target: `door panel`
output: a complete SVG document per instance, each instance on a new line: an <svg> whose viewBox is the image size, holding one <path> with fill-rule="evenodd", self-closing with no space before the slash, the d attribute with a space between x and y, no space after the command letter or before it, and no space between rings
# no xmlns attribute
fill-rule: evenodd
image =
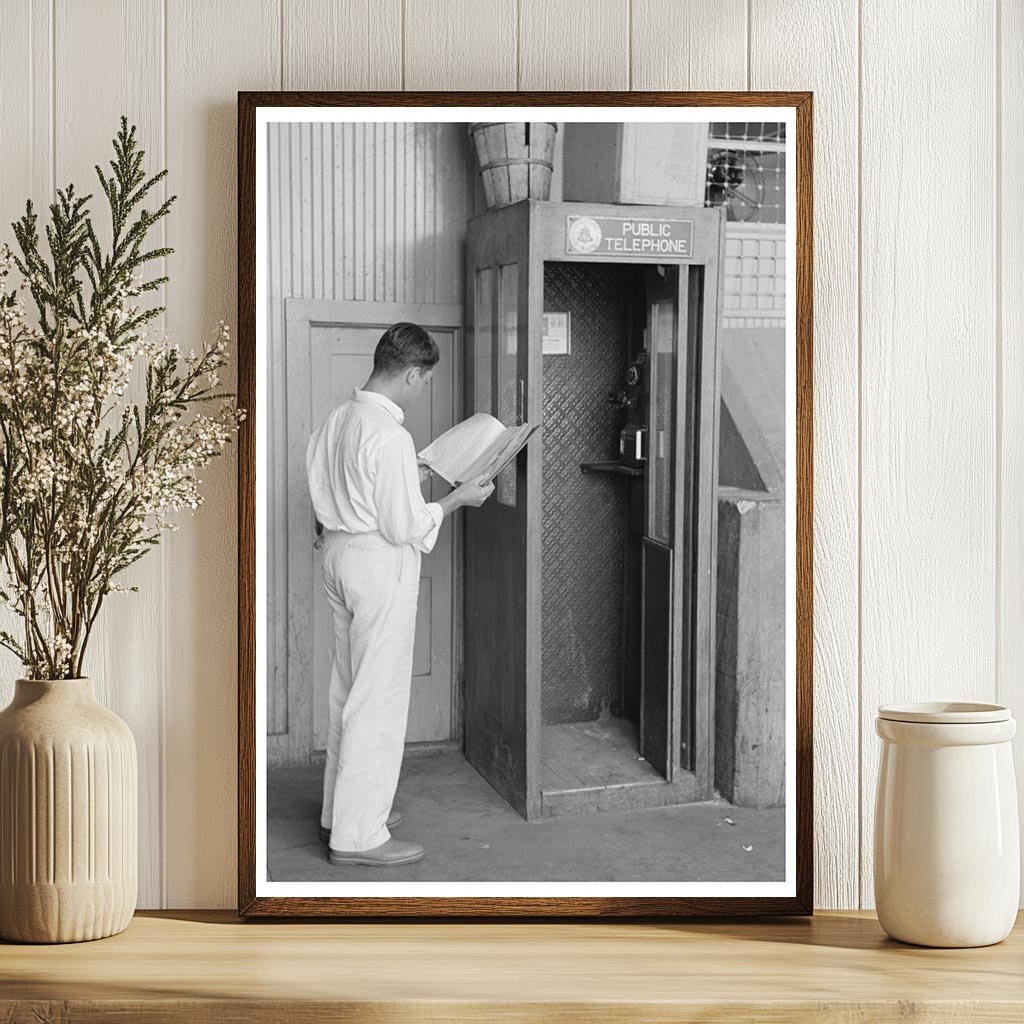
<svg viewBox="0 0 1024 1024"><path fill-rule="evenodd" d="M709 377L718 390L714 336L707 342L709 318L717 330L717 301L705 295L705 267L690 267L681 282L680 320L683 326L677 399L679 449L676 454L679 519L674 530L674 545L678 562L674 591L681 618L685 616L676 663L681 677L678 743L683 767L700 772L698 783L706 796L711 796L713 765L711 738L713 734L714 655L716 556L714 549L718 515L717 500L718 447L717 434L718 396L711 408L704 407L700 384ZM700 571L701 534L707 534L707 571ZM705 636L707 647L703 653L697 635ZM697 721L705 723L698 731Z"/></svg>
<svg viewBox="0 0 1024 1024"><path fill-rule="evenodd" d="M466 553L465 706L465 747L467 759L519 813L527 814L527 751L524 613L526 597L524 510L518 485L521 456L495 479L495 495L478 509L467 510L465 518ZM477 344L467 344L468 377L473 383L470 392L481 404L467 412L489 411L508 425L513 425L518 376L517 366L518 340L509 333L518 330L517 318L508 315L514 298L509 295L510 281L519 277L516 263L487 270L479 279L480 293L475 312L483 327ZM494 404L490 410L483 404L488 398Z"/></svg>
<svg viewBox="0 0 1024 1024"><path fill-rule="evenodd" d="M540 605L530 587L539 583L539 526L540 441L536 438L496 480L496 494L481 507L465 511L464 737L466 758L517 811L529 818L540 814L539 763L539 634L530 638L531 623ZM470 221L467 236L467 309L466 378L467 414L486 411L512 426L523 412L531 423L540 415L539 390L531 413L530 385L541 369L529 343L531 317L539 308L540 282L527 273L527 212L524 203Z"/></svg>
<svg viewBox="0 0 1024 1024"><path fill-rule="evenodd" d="M418 449L454 423L460 373L462 307L302 300L288 300L287 307L287 382L288 574L287 607L274 613L287 615L289 640L286 679L288 695L290 757L298 763L326 746L326 704L333 634L331 615L321 581L319 560L312 548L314 517L305 482L305 448L310 432L357 387L364 385L372 368L372 354L384 329L401 319L421 323L437 341L442 354L428 390L407 413L405 422ZM453 647L454 533L450 519L445 519L434 549L422 561L407 742L448 741L457 733ZM437 499L448 489L441 481L431 481L426 498Z"/></svg>
<svg viewBox="0 0 1024 1024"><path fill-rule="evenodd" d="M679 760L674 752L682 702L678 699L679 675L676 666L681 630L675 599L675 525L679 516L675 470L678 443L678 379L683 361L679 359L679 271L676 265L650 269L646 274L648 370L647 496L642 557L643 591L642 599L643 661L640 716L641 754L668 779L673 780Z"/></svg>
<svg viewBox="0 0 1024 1024"><path fill-rule="evenodd" d="M655 769L667 778L671 776L672 694L672 603L670 599L672 589L673 553L667 546L645 537L642 542L642 679L640 741L640 752Z"/></svg>
<svg viewBox="0 0 1024 1024"><path fill-rule="evenodd" d="M648 444L648 501L645 534L663 545L671 546L674 517L674 457L677 440L675 428L675 399L677 338L676 323L678 303L676 294L650 299L648 336L649 382L650 390ZM656 282L657 292L664 290L660 282Z"/></svg>
<svg viewBox="0 0 1024 1024"><path fill-rule="evenodd" d="M437 741L452 738L452 662L451 645L452 527L450 518L443 522L434 550L422 558L407 742ZM354 387L362 387L372 371L372 356L383 327L353 327L331 324L311 327L312 423L319 424L335 406L348 399ZM453 331L431 330L442 356L425 394L406 413L404 424L413 436L417 451L453 424ZM319 577L312 581L314 592L314 742L318 750L326 746L327 692L330 674L330 639L333 635L330 608ZM445 489L442 482L432 481L429 498L439 497Z"/></svg>

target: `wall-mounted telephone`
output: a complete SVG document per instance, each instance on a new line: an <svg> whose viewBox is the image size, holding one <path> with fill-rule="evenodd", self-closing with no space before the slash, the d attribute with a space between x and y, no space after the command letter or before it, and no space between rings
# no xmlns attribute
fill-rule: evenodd
<svg viewBox="0 0 1024 1024"><path fill-rule="evenodd" d="M641 350L637 357L628 367L625 379L625 388L610 393L609 402L626 411L626 423L619 434L619 461L625 465L642 466L647 460L647 431L643 399L644 385L644 376L647 359L645 350Z"/></svg>

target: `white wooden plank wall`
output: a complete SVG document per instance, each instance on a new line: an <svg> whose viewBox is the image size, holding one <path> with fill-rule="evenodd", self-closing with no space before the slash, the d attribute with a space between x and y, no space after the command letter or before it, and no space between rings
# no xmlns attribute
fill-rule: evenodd
<svg viewBox="0 0 1024 1024"><path fill-rule="evenodd" d="M864 132L861 151L861 647L861 864L861 901L871 898L872 809L877 769L872 732L875 705L888 700L913 700L917 694L940 692L972 701L995 696L996 633L997 433L994 232L997 205L992 190L995 153L994 5L963 3L927 7L880 0L864 7L861 24L863 124L886 124L886 132ZM883 68L877 56L894 51L902 57ZM942 166L940 176L922 172Z"/></svg>
<svg viewBox="0 0 1024 1024"><path fill-rule="evenodd" d="M80 192L93 192L91 207L99 223L106 229L105 201L93 169L96 162L105 167L112 154L111 142L122 112L129 113L153 167L164 166L163 100L161 79L151 73L163 60L163 20L160 0L114 0L99 6L78 2L61 4L54 12L53 49L56 72L53 80L55 181L58 187L74 181ZM151 563L138 563L125 574L124 586L139 586L139 593L110 596L98 620L87 672L95 677L97 697L117 710L133 729L139 751L139 836L153 837L140 845L140 896L154 901L161 889L164 815L162 796L164 757L164 648L159 639L165 634L166 550L150 554ZM134 398L144 400L144 382L134 383ZM97 126L105 128L105 146L97 147ZM150 276L161 276L164 260L150 270ZM162 319L151 325L155 333L168 328ZM95 53L106 52L106 59L96 63ZM109 242L109 229L100 236ZM157 238L167 237L163 227Z"/></svg>
<svg viewBox="0 0 1024 1024"><path fill-rule="evenodd" d="M993 193L996 197L994 258L996 290L997 382L995 428L999 458L997 488L998 513L997 562L998 594L996 700L1020 706L1024 692L1024 246L1024 107L1024 3L1004 3L999 11L997 64L996 153ZM1024 738L1018 738L1014 750L1019 793L1024 791Z"/></svg>
<svg viewBox="0 0 1024 1024"><path fill-rule="evenodd" d="M891 0L806 0L788 5L765 0L126 0L0 0L0 223L9 224L30 194L39 203L68 180L92 190L92 164L104 160L122 110L137 124L154 166L166 164L178 202L167 224L169 333L186 346L235 314L235 92L240 89L623 89L808 88L816 91L816 162L816 870L819 907L871 905L871 807L878 754L872 714L880 701L954 695L1024 704L1024 200L1024 7L1008 0L937 0L924 6ZM205 506L132 574L142 593L111 603L89 667L103 694L136 730L142 775L141 906L232 907L235 896L235 461L233 452L205 475ZM18 666L0 661L0 698L6 701Z"/></svg>
<svg viewBox="0 0 1024 1024"><path fill-rule="evenodd" d="M813 89L816 101L815 172L819 185L815 193L816 252L814 309L817 414L815 422L815 675L817 700L815 711L815 872L821 905L847 907L859 906L859 751L858 588L850 582L858 576L858 282L857 237L858 151L857 6L822 0L807 4L783 5L757 0L751 12L750 88ZM835 40L833 47L788 45L800 36Z"/></svg>

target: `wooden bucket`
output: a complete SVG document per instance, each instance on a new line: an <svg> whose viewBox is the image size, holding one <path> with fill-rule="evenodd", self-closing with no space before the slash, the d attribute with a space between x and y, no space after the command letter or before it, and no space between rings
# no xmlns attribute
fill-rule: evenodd
<svg viewBox="0 0 1024 1024"><path fill-rule="evenodd" d="M473 123L469 125L469 132L474 144L483 184L488 209L500 208L527 198L548 200L550 193L555 137L558 125L548 122L529 123Z"/></svg>

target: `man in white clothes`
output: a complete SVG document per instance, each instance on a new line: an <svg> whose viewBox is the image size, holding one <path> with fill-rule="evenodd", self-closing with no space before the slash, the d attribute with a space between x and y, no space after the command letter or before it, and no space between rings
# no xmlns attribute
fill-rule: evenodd
<svg viewBox="0 0 1024 1024"><path fill-rule="evenodd" d="M362 389L355 389L350 400L335 408L310 438L307 450L307 477L314 510L323 530L317 545L321 549L323 581L332 610L335 635L329 694L328 734L320 836L328 842L330 863L387 866L411 863L425 856L421 844L393 839L389 830L401 817L391 811L403 754L409 704L421 554L433 549L443 517L461 506L480 506L495 488L490 482L466 482L436 502L424 501L413 439L403 426L404 412L425 391L440 355L435 342L423 328L403 321L386 330L377 344L372 375Z"/></svg>

